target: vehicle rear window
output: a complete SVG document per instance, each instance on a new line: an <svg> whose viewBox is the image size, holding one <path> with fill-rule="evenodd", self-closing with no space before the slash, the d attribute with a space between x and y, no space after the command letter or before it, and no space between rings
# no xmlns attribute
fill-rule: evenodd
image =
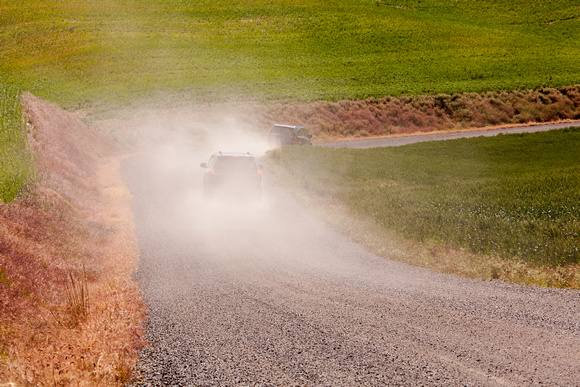
<svg viewBox="0 0 580 387"><path fill-rule="evenodd" d="M257 169L257 165L253 157L235 156L221 156L216 159L215 169L226 171L240 171L255 170Z"/></svg>
<svg viewBox="0 0 580 387"><path fill-rule="evenodd" d="M275 134L292 135L293 135L293 129L289 127L275 126L273 126L271 130L271 133Z"/></svg>

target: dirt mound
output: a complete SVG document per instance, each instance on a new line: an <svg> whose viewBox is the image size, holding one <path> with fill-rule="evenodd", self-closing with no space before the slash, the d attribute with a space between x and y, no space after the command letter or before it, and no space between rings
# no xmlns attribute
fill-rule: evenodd
<svg viewBox="0 0 580 387"><path fill-rule="evenodd" d="M129 278L137 263L129 196L119 173L119 148L110 136L90 129L74 116L29 94L24 94L22 99L30 148L35 158L38 174L37 182L27 194L8 204L0 204L0 328L0 382L12 382L37 385L78 383L112 385L129 379L137 350L142 345L141 326L145 309L135 285Z"/></svg>

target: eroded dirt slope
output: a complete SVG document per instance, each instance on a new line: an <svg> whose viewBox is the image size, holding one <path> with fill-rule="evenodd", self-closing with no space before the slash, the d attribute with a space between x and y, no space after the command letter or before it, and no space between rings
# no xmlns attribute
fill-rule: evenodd
<svg viewBox="0 0 580 387"><path fill-rule="evenodd" d="M26 194L9 204L0 204L0 381L31 385L65 385L73 383L80 385L115 385L129 379L136 353L142 344L141 332L144 305L130 276L136 266L137 256L129 205L130 197L118 172L119 158L118 147L110 136L90 129L73 115L26 93L22 98L30 147L36 160L38 175L37 181Z"/></svg>

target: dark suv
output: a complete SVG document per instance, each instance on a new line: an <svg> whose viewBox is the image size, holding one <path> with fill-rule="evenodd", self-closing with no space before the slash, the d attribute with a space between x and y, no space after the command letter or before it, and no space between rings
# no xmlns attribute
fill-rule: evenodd
<svg viewBox="0 0 580 387"><path fill-rule="evenodd" d="M206 170L203 179L203 193L204 197L226 196L231 197L257 198L261 197L262 191L262 178L261 165L258 165L254 156L250 153L224 152L220 151L212 155L207 163L201 163L200 166Z"/></svg>
<svg viewBox="0 0 580 387"><path fill-rule="evenodd" d="M312 137L304 127L291 125L276 124L271 127L268 138L269 143L273 146L290 145L311 145L311 137Z"/></svg>

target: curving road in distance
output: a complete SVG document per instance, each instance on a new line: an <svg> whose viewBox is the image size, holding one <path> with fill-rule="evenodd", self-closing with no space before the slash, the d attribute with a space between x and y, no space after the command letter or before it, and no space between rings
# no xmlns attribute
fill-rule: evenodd
<svg viewBox="0 0 580 387"><path fill-rule="evenodd" d="M575 121L571 122L567 122L551 124L543 124L496 129L472 130L453 132L441 132L403 136L395 136L382 138L360 139L316 144L324 147L341 148L357 148L359 149L366 148L398 146L419 142L437 141L461 138L470 138L484 136L490 137L502 134L529 133L574 127L580 127L580 121Z"/></svg>

